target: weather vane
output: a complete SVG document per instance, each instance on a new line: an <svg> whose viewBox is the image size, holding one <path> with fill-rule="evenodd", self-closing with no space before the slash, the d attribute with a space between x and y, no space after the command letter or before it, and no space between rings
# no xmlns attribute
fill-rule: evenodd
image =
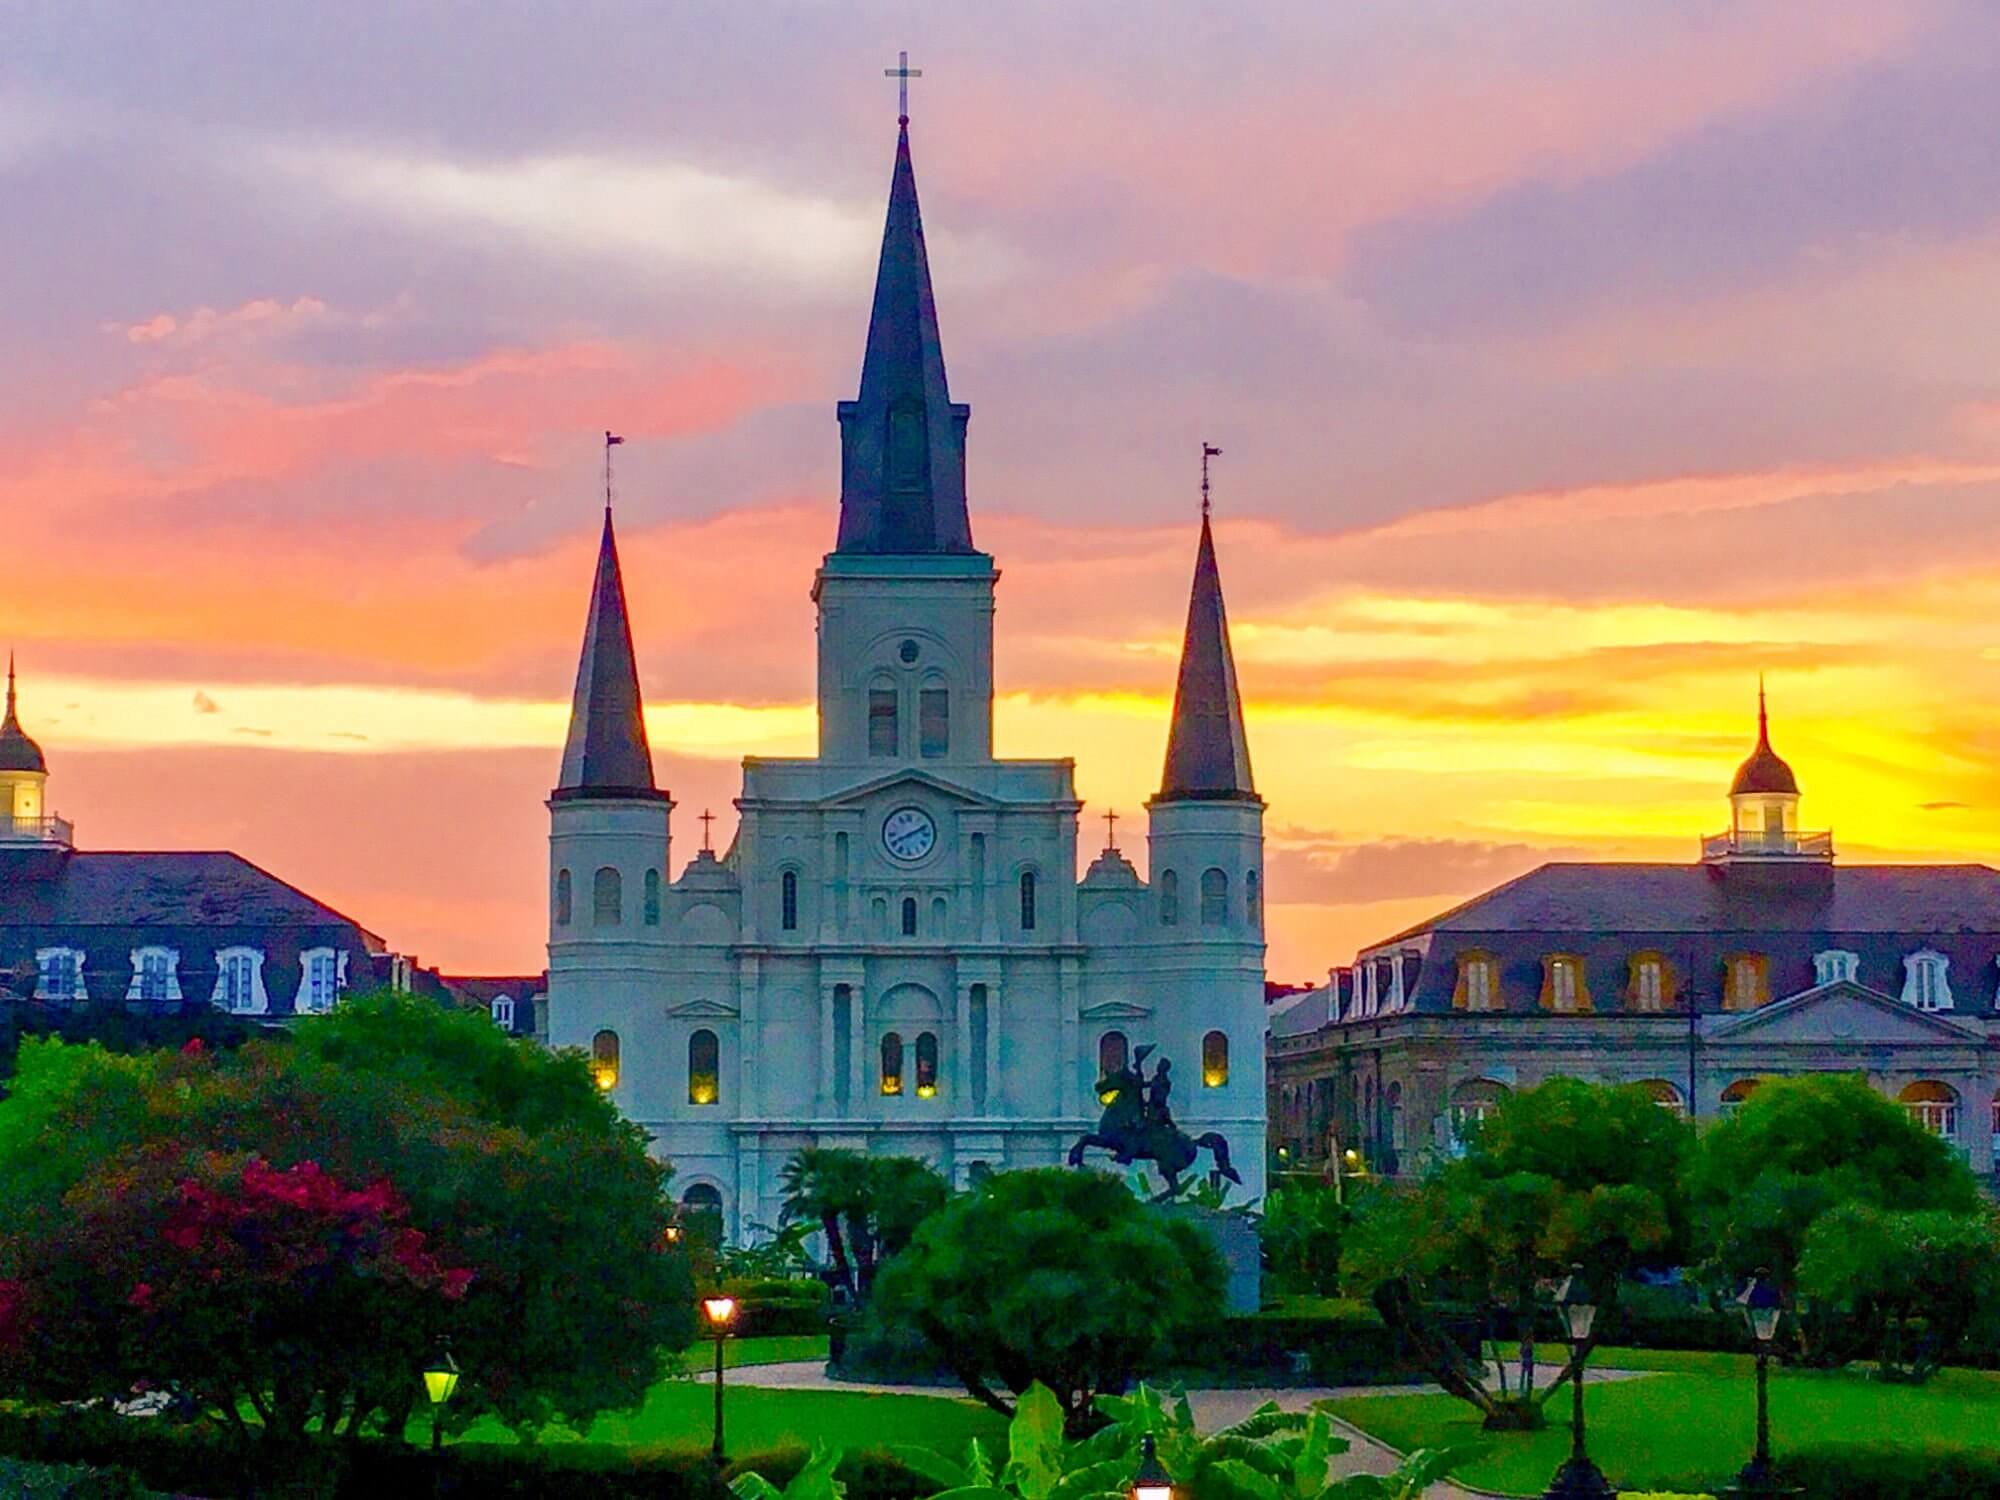
<svg viewBox="0 0 2000 1500"><path fill-rule="evenodd" d="M897 79L899 87L899 124L906 126L909 121L908 96L908 80L913 77L922 77L922 69L910 69L907 50L899 52L899 63L896 68L884 70L884 76Z"/></svg>
<svg viewBox="0 0 2000 1500"><path fill-rule="evenodd" d="M612 448L623 443L625 439L607 429L604 433L604 462L605 504L607 512L611 510L613 498L612 459Z"/></svg>
<svg viewBox="0 0 2000 1500"><path fill-rule="evenodd" d="M1222 455L1222 449L1203 440L1202 447L1201 500L1202 515L1205 521L1210 513L1210 483L1209 462L1210 458Z"/></svg>

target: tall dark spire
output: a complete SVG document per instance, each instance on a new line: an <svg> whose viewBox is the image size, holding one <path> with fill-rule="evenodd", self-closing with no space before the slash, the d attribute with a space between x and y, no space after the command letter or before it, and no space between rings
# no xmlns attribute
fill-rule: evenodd
<svg viewBox="0 0 2000 1500"><path fill-rule="evenodd" d="M14 657L10 650L9 657L4 717L0 717L0 771L47 772L46 760L39 746L25 734L18 722Z"/></svg>
<svg viewBox="0 0 2000 1500"><path fill-rule="evenodd" d="M610 509L607 505L596 573L573 700L572 715L555 800L664 797L655 784L627 608Z"/></svg>
<svg viewBox="0 0 2000 1500"><path fill-rule="evenodd" d="M1209 518L1204 510L1162 782L1156 801L1195 800L1256 800L1241 704Z"/></svg>
<svg viewBox="0 0 2000 1500"><path fill-rule="evenodd" d="M1760 674L1758 702L1758 741L1751 755L1739 768L1733 781L1730 795L1799 795L1799 789L1793 769L1772 749L1769 736L1769 724L1764 684Z"/></svg>
<svg viewBox="0 0 2000 1500"><path fill-rule="evenodd" d="M973 549L965 491L965 436L970 407L950 401L905 119L901 123L858 398L837 404L843 448L841 510L836 552L871 554L971 553Z"/></svg>

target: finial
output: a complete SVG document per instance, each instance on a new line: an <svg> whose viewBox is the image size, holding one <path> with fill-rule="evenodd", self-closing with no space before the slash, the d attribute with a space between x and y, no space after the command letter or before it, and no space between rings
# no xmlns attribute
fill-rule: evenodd
<svg viewBox="0 0 2000 1500"><path fill-rule="evenodd" d="M698 818L704 827L702 852L712 853L711 828L714 817L711 811L705 808Z"/></svg>
<svg viewBox="0 0 2000 1500"><path fill-rule="evenodd" d="M7 685L4 722L13 723L17 720L15 665L14 651L10 647L8 663Z"/></svg>
<svg viewBox="0 0 2000 1500"><path fill-rule="evenodd" d="M1222 450L1204 440L1202 446L1201 507L1202 516L1205 522L1209 517L1211 507L1209 461L1212 457L1221 456Z"/></svg>
<svg viewBox="0 0 2000 1500"><path fill-rule="evenodd" d="M1758 712L1760 741L1768 742L1768 718L1764 675L1760 670L1759 679Z"/></svg>
<svg viewBox="0 0 2000 1500"><path fill-rule="evenodd" d="M1118 849L1115 840L1115 827L1118 817L1115 810L1108 809L1104 816L1107 830L1105 848L1106 852L1114 852Z"/></svg>
<svg viewBox="0 0 2000 1500"><path fill-rule="evenodd" d="M605 507L608 516L612 508L613 500L612 465L611 449L623 443L625 439L607 429L604 433L604 459Z"/></svg>
<svg viewBox="0 0 2000 1500"><path fill-rule="evenodd" d="M884 70L884 76L897 79L899 87L899 126L906 128L909 122L908 93L908 79L922 76L922 69L911 69L908 65L908 54L906 50L899 52L899 62L896 68Z"/></svg>

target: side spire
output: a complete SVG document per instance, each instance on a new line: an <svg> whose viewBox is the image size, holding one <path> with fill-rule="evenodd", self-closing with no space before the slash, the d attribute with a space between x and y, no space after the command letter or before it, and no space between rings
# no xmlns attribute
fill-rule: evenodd
<svg viewBox="0 0 2000 1500"><path fill-rule="evenodd" d="M965 491L965 438L970 408L950 400L909 143L908 122L901 121L858 396L837 406L843 449L841 511L836 552L895 555L974 552Z"/></svg>
<svg viewBox="0 0 2000 1500"><path fill-rule="evenodd" d="M10 648L4 716L0 716L0 771L13 771L47 773L46 759L39 745L22 730L18 718L14 653Z"/></svg>
<svg viewBox="0 0 2000 1500"><path fill-rule="evenodd" d="M663 798L655 783L611 510L607 502L598 559L558 786L552 796L557 800L601 798Z"/></svg>
<svg viewBox="0 0 2000 1500"><path fill-rule="evenodd" d="M1203 444L1203 516L1161 788L1156 801L1195 800L1259 800L1255 792L1240 697L1208 511L1207 461L1220 451Z"/></svg>

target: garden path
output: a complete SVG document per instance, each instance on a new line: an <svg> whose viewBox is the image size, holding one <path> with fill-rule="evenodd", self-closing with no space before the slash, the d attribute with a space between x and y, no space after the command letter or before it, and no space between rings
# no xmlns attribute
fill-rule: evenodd
<svg viewBox="0 0 2000 1500"><path fill-rule="evenodd" d="M1209 1431L1238 1421L1269 1400L1286 1410L1303 1410L1316 1401L1338 1397L1435 1393L1435 1385L1409 1384L1405 1385L1286 1388L1204 1389L1188 1391L1198 1427ZM727 1373L729 1383L770 1389L839 1390L879 1394L940 1396L939 1387L838 1381L828 1378L822 1361L800 1361L738 1368ZM1332 1421L1352 1446L1331 1461L1334 1476L1363 1473L1384 1474L1394 1471L1402 1455L1337 1418ZM1432 1486L1426 1500L1471 1500L1486 1493L1446 1483ZM1647 1372L1590 1369L1586 1376L1588 1383L1643 1378ZM1555 1371L1546 1365L1537 1367L1537 1388L1545 1388Z"/></svg>

